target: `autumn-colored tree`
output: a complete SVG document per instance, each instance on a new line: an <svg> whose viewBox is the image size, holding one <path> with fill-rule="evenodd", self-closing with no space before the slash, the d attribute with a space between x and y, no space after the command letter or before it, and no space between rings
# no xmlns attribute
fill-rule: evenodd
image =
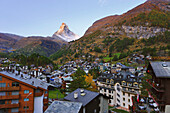
<svg viewBox="0 0 170 113"><path fill-rule="evenodd" d="M94 81L93 80L93 76L90 74L87 75L89 76L85 75L85 81L89 84L92 86L90 88L95 90L97 87Z"/></svg>

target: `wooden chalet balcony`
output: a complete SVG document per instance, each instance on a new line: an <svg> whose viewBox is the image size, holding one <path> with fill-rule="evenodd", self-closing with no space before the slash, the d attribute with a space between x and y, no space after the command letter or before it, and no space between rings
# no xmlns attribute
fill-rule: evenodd
<svg viewBox="0 0 170 113"><path fill-rule="evenodd" d="M43 103L46 104L48 104L48 99L43 99Z"/></svg>
<svg viewBox="0 0 170 113"><path fill-rule="evenodd" d="M43 92L35 92L35 95L36 97L44 95L43 94Z"/></svg>
<svg viewBox="0 0 170 113"><path fill-rule="evenodd" d="M20 86L16 86L18 87L0 87L0 91L16 91L20 90Z"/></svg>
<svg viewBox="0 0 170 113"><path fill-rule="evenodd" d="M4 100L13 99L19 99L20 97L20 95L10 95L6 96L0 96L0 100Z"/></svg>
<svg viewBox="0 0 170 113"><path fill-rule="evenodd" d="M147 89L148 91L148 93L153 100L157 103L158 103L159 106L164 106L165 104L163 98L158 98L156 94L153 93L151 89Z"/></svg>
<svg viewBox="0 0 170 113"><path fill-rule="evenodd" d="M19 103L17 104L6 104L0 105L0 109L5 108L18 108L19 107Z"/></svg>
<svg viewBox="0 0 170 113"><path fill-rule="evenodd" d="M164 86L156 86L156 83L152 83L152 81L151 80L147 80L148 84L154 89L158 92L164 92Z"/></svg>

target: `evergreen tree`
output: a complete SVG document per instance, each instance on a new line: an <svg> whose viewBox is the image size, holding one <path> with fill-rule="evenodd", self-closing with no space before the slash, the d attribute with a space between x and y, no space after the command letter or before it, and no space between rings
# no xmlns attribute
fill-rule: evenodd
<svg viewBox="0 0 170 113"><path fill-rule="evenodd" d="M86 89L91 86L90 85L90 84L85 81L86 77L85 78L86 73L82 70L79 68L78 69L73 75L73 80L70 84L69 87L71 92L77 89L78 88L82 88Z"/></svg>

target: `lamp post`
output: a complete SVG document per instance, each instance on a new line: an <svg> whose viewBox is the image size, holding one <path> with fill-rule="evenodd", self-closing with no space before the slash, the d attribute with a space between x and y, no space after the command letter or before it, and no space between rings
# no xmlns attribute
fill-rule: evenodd
<svg viewBox="0 0 170 113"><path fill-rule="evenodd" d="M26 97L26 101L25 105L26 109L25 108L25 113L27 112L27 99L32 93L31 91Z"/></svg>

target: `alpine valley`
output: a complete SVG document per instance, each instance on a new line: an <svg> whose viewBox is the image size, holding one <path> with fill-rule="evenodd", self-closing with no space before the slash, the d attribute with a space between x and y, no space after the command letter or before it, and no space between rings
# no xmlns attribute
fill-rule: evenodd
<svg viewBox="0 0 170 113"><path fill-rule="evenodd" d="M58 51L63 45L67 45L69 41L72 41L77 39L80 38L79 36L75 34L71 31L69 30L68 26L64 23L63 22L60 28L54 35L50 37L34 36L25 37L12 34L6 33L0 33L0 52L13 52L16 54L22 54L29 55L33 53L39 53L40 55L49 56L54 53Z"/></svg>
<svg viewBox="0 0 170 113"><path fill-rule="evenodd" d="M67 46L64 47L57 52L50 56L51 59L56 60L56 62L63 63L68 60L74 60L77 58L88 58L85 56L89 56L89 54L95 57L100 58L106 62L113 59L118 54L122 54L120 58L125 58L131 53L141 53L145 55L158 56L163 56L165 57L170 56L170 43L169 45L170 39L170 1L168 0L149 0L144 3L132 9L121 15L114 15L103 18L94 22L92 26L88 28L83 37L77 40L72 42Z"/></svg>
<svg viewBox="0 0 170 113"><path fill-rule="evenodd" d="M10 34L0 33L0 51L5 52L14 51L15 54L23 54L28 55L32 53L39 53L40 55L49 56L53 60L57 62L63 63L66 61L84 56L88 56L89 54L95 57L102 58L108 57L112 59L116 53L121 53L123 57L121 58L127 57L130 53L139 52L145 55L149 54L152 56L170 56L170 44L167 42L170 42L170 5L169 0L147 0L146 2L132 9L121 15L112 15L101 19L94 22L92 26L89 27L85 33L81 38L73 32L69 30L68 26L64 23L62 23L61 28L50 37L32 36L26 37Z"/></svg>

